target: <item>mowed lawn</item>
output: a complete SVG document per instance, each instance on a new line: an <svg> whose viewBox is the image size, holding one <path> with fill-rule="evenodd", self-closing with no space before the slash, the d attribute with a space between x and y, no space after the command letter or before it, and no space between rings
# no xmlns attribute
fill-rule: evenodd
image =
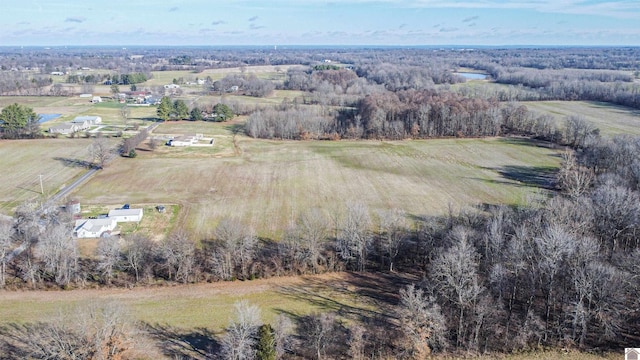
<svg viewBox="0 0 640 360"><path fill-rule="evenodd" d="M74 162L90 160L89 147L92 141L88 139L42 139L38 140L8 140L0 141L0 168L2 172L0 184L0 213L10 214L15 206L23 201L41 197L40 179L41 175L45 195L52 195L65 185L71 183L72 179L85 172L86 168Z"/></svg>
<svg viewBox="0 0 640 360"><path fill-rule="evenodd" d="M348 203L365 203L373 215L379 210L397 207L416 217L446 213L450 206L455 210L483 204L521 204L529 195L541 191L537 185L546 185L547 178L560 161L557 151L524 140L492 139L457 139L406 141L278 141L256 140L237 134L237 148L233 144L232 125L195 122L184 126L215 137L215 147L193 148L171 148L163 146L154 152L141 150L135 159L118 159L73 195L86 204L149 203L174 203L182 206L181 223L198 238L208 237L222 217L238 217L257 231L258 235L278 239L293 218L307 209L317 207L323 209L330 218L339 217ZM176 133L179 126L169 123L160 126L155 133Z"/></svg>
<svg viewBox="0 0 640 360"><path fill-rule="evenodd" d="M541 101L539 102L521 102L531 110L550 114L556 117L559 121L563 121L567 116L576 115L581 116L599 129L603 135L628 134L640 135L640 111L630 108L602 102L572 101Z"/></svg>

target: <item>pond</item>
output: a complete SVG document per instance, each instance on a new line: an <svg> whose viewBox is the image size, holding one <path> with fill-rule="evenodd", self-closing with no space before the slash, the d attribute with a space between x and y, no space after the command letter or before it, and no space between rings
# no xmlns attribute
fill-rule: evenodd
<svg viewBox="0 0 640 360"><path fill-rule="evenodd" d="M484 80L489 76L486 74L476 73L466 72L454 72L455 75L461 76L469 80Z"/></svg>
<svg viewBox="0 0 640 360"><path fill-rule="evenodd" d="M41 124L55 119L61 116L61 114L38 114L39 117L40 115L40 120L37 122Z"/></svg>

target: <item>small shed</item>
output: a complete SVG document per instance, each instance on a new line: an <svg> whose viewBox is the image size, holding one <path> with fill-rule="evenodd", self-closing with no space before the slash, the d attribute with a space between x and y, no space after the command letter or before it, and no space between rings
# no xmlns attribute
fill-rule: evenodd
<svg viewBox="0 0 640 360"><path fill-rule="evenodd" d="M96 103L100 103L102 102L102 98L99 96L93 96L91 102L95 104Z"/></svg>
<svg viewBox="0 0 640 360"><path fill-rule="evenodd" d="M138 222L142 220L143 214L143 209L140 208L136 209L119 209L109 210L108 217L117 221L118 222Z"/></svg>

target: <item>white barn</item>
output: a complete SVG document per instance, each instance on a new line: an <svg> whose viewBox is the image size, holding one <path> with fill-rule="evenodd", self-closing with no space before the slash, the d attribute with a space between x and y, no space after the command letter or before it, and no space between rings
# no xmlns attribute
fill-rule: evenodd
<svg viewBox="0 0 640 360"><path fill-rule="evenodd" d="M79 116L73 119L71 123L78 124L86 124L90 126L93 125L97 125L102 123L102 118L99 116Z"/></svg>
<svg viewBox="0 0 640 360"><path fill-rule="evenodd" d="M108 214L108 218L113 219L117 222L138 222L142 220L143 214L143 209L139 208L140 209L118 209L110 210Z"/></svg>
<svg viewBox="0 0 640 360"><path fill-rule="evenodd" d="M103 218L105 219L82 219L76 220L74 230L74 234L79 238L96 238L101 237L109 233L114 230L117 225L116 219Z"/></svg>

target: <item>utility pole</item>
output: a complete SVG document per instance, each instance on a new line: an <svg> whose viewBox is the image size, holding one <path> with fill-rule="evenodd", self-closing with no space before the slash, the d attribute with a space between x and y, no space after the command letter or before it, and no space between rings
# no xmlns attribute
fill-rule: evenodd
<svg viewBox="0 0 640 360"><path fill-rule="evenodd" d="M40 174L39 177L40 180L41 194L44 194L43 187L43 183L42 176L44 175Z"/></svg>

